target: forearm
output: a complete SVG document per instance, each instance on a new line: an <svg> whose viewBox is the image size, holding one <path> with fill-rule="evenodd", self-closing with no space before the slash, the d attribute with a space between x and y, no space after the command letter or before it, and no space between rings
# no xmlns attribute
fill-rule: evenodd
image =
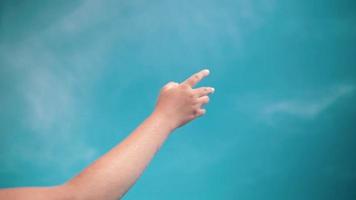
<svg viewBox="0 0 356 200"><path fill-rule="evenodd" d="M116 199L123 196L127 191L135 182L144 170L171 132L174 128L163 117L156 113L151 115L135 130L122 142L115 147L67 183L69 187L74 188L75 194L81 197L80 199Z"/></svg>
<svg viewBox="0 0 356 200"><path fill-rule="evenodd" d="M171 123L158 113L153 113L123 141L116 146L85 169L81 173L62 185L51 187L37 187L15 188L0 190L0 199L28 199L45 200L49 199L54 200L59 199L98 200L96 199L108 200L121 198L136 181L162 145L169 135L175 128Z"/></svg>
<svg viewBox="0 0 356 200"><path fill-rule="evenodd" d="M47 187L24 187L12 188L4 189L0 190L0 199L3 200L50 200L71 199L70 195L71 195L65 187L66 186L59 185L61 186Z"/></svg>

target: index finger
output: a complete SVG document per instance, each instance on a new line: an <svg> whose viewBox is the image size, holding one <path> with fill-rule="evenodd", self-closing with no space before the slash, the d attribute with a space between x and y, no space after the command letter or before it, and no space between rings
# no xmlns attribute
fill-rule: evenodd
<svg viewBox="0 0 356 200"><path fill-rule="evenodd" d="M189 87L193 87L205 77L209 75L210 71L207 69L203 69L205 70L201 70L201 71L194 74L190 77L181 83L181 84L185 84L191 86Z"/></svg>

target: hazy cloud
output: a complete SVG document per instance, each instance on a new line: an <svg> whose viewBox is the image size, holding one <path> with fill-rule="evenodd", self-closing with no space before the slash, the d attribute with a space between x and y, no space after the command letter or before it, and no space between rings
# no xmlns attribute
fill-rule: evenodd
<svg viewBox="0 0 356 200"><path fill-rule="evenodd" d="M316 117L322 112L331 106L340 98L350 94L354 92L355 87L352 85L338 85L338 86L331 88L329 93L325 95L312 97L311 99L304 99L302 98L294 100L285 100L274 102L270 104L266 105L262 108L261 113L264 117L268 117L270 118L276 115L280 114L284 114L298 117L306 119L311 119Z"/></svg>
<svg viewBox="0 0 356 200"><path fill-rule="evenodd" d="M340 83L332 86L320 88L312 88L301 90L296 89L285 92L284 97L279 94L275 94L267 91L258 93L251 93L238 95L233 97L234 101L233 103L237 112L239 112L241 116L247 117L254 120L253 121L274 125L281 120L290 119L297 120L295 119L304 120L312 120L321 115L340 100L353 94L354 94L356 87L352 84L346 84Z"/></svg>

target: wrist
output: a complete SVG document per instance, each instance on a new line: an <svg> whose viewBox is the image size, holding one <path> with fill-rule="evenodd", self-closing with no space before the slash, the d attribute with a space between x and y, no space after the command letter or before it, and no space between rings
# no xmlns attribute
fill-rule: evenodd
<svg viewBox="0 0 356 200"><path fill-rule="evenodd" d="M173 123L172 119L171 119L167 116L162 113L155 111L150 115L150 118L153 118L154 121L158 123L159 127L164 129L168 131L166 132L169 132L169 134L174 131L177 127L175 123Z"/></svg>

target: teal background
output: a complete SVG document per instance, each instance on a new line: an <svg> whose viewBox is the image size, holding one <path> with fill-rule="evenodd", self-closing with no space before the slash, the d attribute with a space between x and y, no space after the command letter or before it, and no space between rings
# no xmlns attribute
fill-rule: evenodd
<svg viewBox="0 0 356 200"><path fill-rule="evenodd" d="M351 0L198 0L164 1L120 0L62 1L10 0L0 2L0 187L53 185L63 183L127 136L153 109L159 89L168 81L181 81L191 74L203 68L209 68L212 74L199 85L215 86L216 91L212 96L205 116L177 130L163 146L143 175L126 196L126 200L143 199L269 199L273 200L298 199L356 199L356 135L355 126L356 108L355 104L356 64L356 2Z"/></svg>

